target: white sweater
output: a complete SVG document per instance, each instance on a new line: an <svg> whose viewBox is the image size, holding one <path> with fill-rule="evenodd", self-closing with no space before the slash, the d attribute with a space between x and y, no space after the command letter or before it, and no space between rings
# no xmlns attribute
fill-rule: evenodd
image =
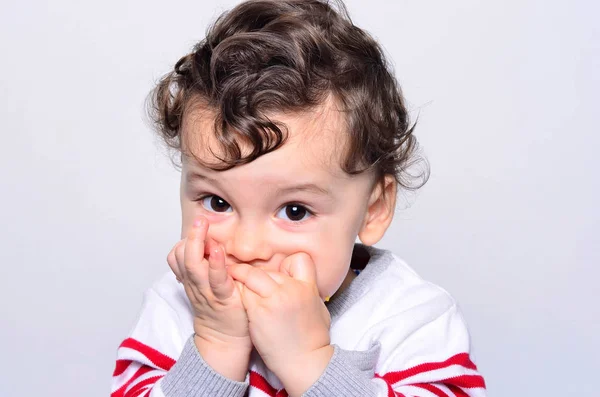
<svg viewBox="0 0 600 397"><path fill-rule="evenodd" d="M357 244L355 248L366 250L370 256L369 262L347 289L327 303L332 319L330 333L334 354L324 373L303 396L329 396L478 397L486 395L484 380L469 357L470 343L466 324L453 298L441 288L420 278L409 266L389 251ZM146 292L142 309L134 328L118 349L116 366L112 380L112 397L149 397L212 396L243 397L288 396L278 379L266 367L257 353L253 351L246 382L231 381L217 373L203 361L193 342L193 312L183 288L170 271Z"/></svg>

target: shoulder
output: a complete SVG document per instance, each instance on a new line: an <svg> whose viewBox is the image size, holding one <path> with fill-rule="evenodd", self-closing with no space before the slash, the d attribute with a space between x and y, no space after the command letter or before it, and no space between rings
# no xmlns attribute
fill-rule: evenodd
<svg viewBox="0 0 600 397"><path fill-rule="evenodd" d="M385 318L403 313L410 312L412 318L421 318L425 321L435 318L456 306L456 301L444 288L423 278L410 266L406 262L389 250L376 249L389 264L383 268L379 274L374 277L369 293L365 294L364 298L380 308L381 317Z"/></svg>
<svg viewBox="0 0 600 397"><path fill-rule="evenodd" d="M166 272L154 282L152 286L146 291L146 295L155 295L157 299L161 301L166 305L170 307L177 312L186 312L191 310L190 304L183 287L176 279L174 275L171 271Z"/></svg>
<svg viewBox="0 0 600 397"><path fill-rule="evenodd" d="M177 282L173 273L169 271L160 276L145 292L143 302L142 309L138 318L138 327L142 321L146 326L151 328L158 324L164 324L162 328L168 328L165 324L171 324L171 328L175 327L185 334L188 334L192 328L193 320L193 312L189 301L181 284Z"/></svg>
<svg viewBox="0 0 600 397"><path fill-rule="evenodd" d="M152 286L145 291L142 306L129 336L128 341L135 341L136 346L146 346L144 352L149 349L158 351L171 357L177 357L183 348L185 342L193 330L193 314L183 288L175 279L171 272L164 274L154 282Z"/></svg>
<svg viewBox="0 0 600 397"><path fill-rule="evenodd" d="M420 277L406 262L389 250L363 246L369 252L370 260L366 267L354 281L347 298L352 302L335 321L335 326L342 332L352 328L354 334L350 339L358 338L364 342L378 340L382 341L391 338L400 343L418 330L431 324L441 323L438 319L448 316L452 317L454 326L465 329L461 324L456 323L456 319L462 320L455 300L445 289Z"/></svg>

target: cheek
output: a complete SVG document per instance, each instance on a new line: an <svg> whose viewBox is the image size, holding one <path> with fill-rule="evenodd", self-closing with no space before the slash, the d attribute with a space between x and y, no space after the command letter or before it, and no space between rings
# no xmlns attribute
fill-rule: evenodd
<svg viewBox="0 0 600 397"><path fill-rule="evenodd" d="M205 217L208 221L209 225L208 236L217 239L215 235L219 235L219 229L223 229L223 227L219 225L226 221L226 217L222 215L217 215L209 213L205 210L203 210L201 205L197 202L186 199L181 199L181 206L182 219L181 238L188 237L187 236L195 219L201 216Z"/></svg>
<svg viewBox="0 0 600 397"><path fill-rule="evenodd" d="M331 296L337 291L347 275L358 228L361 218L360 214L346 212L342 212L321 221L313 232L304 235L304 241L298 242L296 249L308 253L314 261L316 268L318 285L321 296Z"/></svg>
<svg viewBox="0 0 600 397"><path fill-rule="evenodd" d="M317 278L319 290L322 296L331 296L339 287L346 276L349 268L356 235L340 233L338 229L336 233L330 233L326 235L322 235L315 243L312 248L311 257L313 258L317 272Z"/></svg>
<svg viewBox="0 0 600 397"><path fill-rule="evenodd" d="M349 268L350 260L351 262L352 245L347 245L349 246L338 250L330 250L325 253L321 253L318 257L314 259L317 269L317 280L319 291L322 296L332 296L339 288L346 276Z"/></svg>
<svg viewBox="0 0 600 397"><path fill-rule="evenodd" d="M186 199L181 199L181 212L182 216L181 233L181 237L182 239L186 237L193 223L196 214L194 211L194 204L196 203L190 201Z"/></svg>

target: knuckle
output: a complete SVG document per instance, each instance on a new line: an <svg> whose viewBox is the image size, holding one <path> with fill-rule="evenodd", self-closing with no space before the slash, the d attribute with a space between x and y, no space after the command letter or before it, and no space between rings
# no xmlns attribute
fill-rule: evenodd
<svg viewBox="0 0 600 397"><path fill-rule="evenodd" d="M185 256L183 252L176 252L175 255L176 261L180 264L186 263L185 262Z"/></svg>
<svg viewBox="0 0 600 397"><path fill-rule="evenodd" d="M184 261L183 264L183 269L188 273L193 274L194 272L194 267L188 262L190 261Z"/></svg>

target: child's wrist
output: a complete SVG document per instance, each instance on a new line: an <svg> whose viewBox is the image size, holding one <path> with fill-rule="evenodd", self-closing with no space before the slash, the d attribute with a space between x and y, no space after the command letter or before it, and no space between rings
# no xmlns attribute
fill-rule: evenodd
<svg viewBox="0 0 600 397"><path fill-rule="evenodd" d="M249 334L243 335L238 335L234 332L224 332L215 326L207 326L196 320L194 322L194 337L196 344L200 343L204 345L210 345L212 348L225 351L229 350L242 351L251 351L253 347Z"/></svg>
<svg viewBox="0 0 600 397"><path fill-rule="evenodd" d="M290 397L300 396L304 393L322 376L330 362L334 352L334 345L327 345L318 349L300 356L283 358L276 367L271 369L283 384Z"/></svg>
<svg viewBox="0 0 600 397"><path fill-rule="evenodd" d="M236 343L229 344L217 341L207 339L197 334L194 334L194 342L198 351L204 360L213 370L226 378L236 381L241 382L245 381L249 366L250 356L252 348L245 343L238 344Z"/></svg>

